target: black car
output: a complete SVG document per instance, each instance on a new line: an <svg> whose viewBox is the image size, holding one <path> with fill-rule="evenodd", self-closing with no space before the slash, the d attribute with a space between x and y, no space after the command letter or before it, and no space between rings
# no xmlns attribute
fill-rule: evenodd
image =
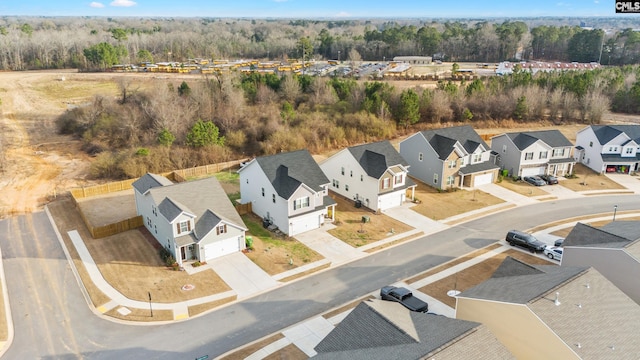
<svg viewBox="0 0 640 360"><path fill-rule="evenodd" d="M556 247L561 247L563 246L564 238L560 238L555 240L554 245Z"/></svg>
<svg viewBox="0 0 640 360"><path fill-rule="evenodd" d="M398 302L404 306L408 309L412 311L421 312L428 312L428 304L425 302L415 297L410 290L403 287L387 286L381 287L380 293L381 299L391 301Z"/></svg>
<svg viewBox="0 0 640 360"><path fill-rule="evenodd" d="M546 185L546 183L543 179L538 176L526 176L522 179L525 181L535 186L542 186Z"/></svg>
<svg viewBox="0 0 640 360"><path fill-rule="evenodd" d="M533 235L519 231L515 230L510 230L507 234L505 239L509 244L513 246L517 245L528 249L532 252L542 252L546 248L546 244L536 239Z"/></svg>
<svg viewBox="0 0 640 360"><path fill-rule="evenodd" d="M558 178L552 175L541 175L540 178L544 180L548 185L558 184Z"/></svg>

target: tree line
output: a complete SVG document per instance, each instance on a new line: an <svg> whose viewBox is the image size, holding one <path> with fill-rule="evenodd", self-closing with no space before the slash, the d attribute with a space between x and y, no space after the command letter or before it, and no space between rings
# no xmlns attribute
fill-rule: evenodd
<svg viewBox="0 0 640 360"><path fill-rule="evenodd" d="M320 77L267 74L227 74L184 80L159 79L147 90L141 90L134 77L123 77L117 81L121 93L117 99L105 96L95 97L90 105L69 110L56 121L59 132L83 138L85 151L98 156L91 169L95 177L123 178L140 176L148 171L158 172L225 161L235 158L268 154L305 148L315 153L361 143L394 138L420 129L465 123L480 127L516 122L581 123L598 124L611 106L637 108L640 101L639 66L614 67L582 72L576 71L532 74L517 67L512 75L500 77L495 76L463 82L439 82L436 88L396 88L393 82Z"/></svg>
<svg viewBox="0 0 640 360"><path fill-rule="evenodd" d="M134 18L2 17L0 21L0 69L9 70L71 68L90 69L108 66L118 63L126 64L144 61L186 61L191 58L249 58L283 60L290 58L345 59L356 51L364 61L379 61L401 55L415 55L432 56L448 61L496 62L512 59L585 62L598 61L606 65L634 64L640 62L640 35L626 19L591 18L598 28L580 27L578 19L466 20L346 20L342 21L320 20L175 18ZM298 46L304 38L305 47Z"/></svg>

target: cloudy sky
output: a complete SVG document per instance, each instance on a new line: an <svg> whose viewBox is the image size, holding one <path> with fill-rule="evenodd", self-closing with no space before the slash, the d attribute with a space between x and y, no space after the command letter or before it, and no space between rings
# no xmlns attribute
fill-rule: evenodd
<svg viewBox="0 0 640 360"><path fill-rule="evenodd" d="M473 0L444 1L424 0L386 1L370 0L229 0L224 1L216 0L124 0L102 1L48 0L0 0L0 15L59 16L149 16L178 17L251 17L316 18L323 17L364 18L379 17L506 17L553 16L616 16L612 0L569 0L553 1L547 0L525 1L512 0L510 1L496 0L483 1Z"/></svg>

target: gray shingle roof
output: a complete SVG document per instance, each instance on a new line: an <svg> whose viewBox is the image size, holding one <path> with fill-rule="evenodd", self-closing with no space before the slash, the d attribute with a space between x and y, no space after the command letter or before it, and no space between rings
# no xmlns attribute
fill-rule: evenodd
<svg viewBox="0 0 640 360"><path fill-rule="evenodd" d="M496 169L500 167L488 161L484 162L479 163L463 166L459 171L460 173L465 175L480 172Z"/></svg>
<svg viewBox="0 0 640 360"><path fill-rule="evenodd" d="M614 162L618 162L623 164L627 164L630 162L635 162L640 160L640 153L636 153L636 155L635 156L627 157L622 157L621 154L601 154L601 157L604 162L612 163Z"/></svg>
<svg viewBox="0 0 640 360"><path fill-rule="evenodd" d="M132 185L139 193L144 194L148 190L152 188L162 186L174 184L170 180L163 176L151 173L147 173L132 183Z"/></svg>
<svg viewBox="0 0 640 360"><path fill-rule="evenodd" d="M612 234L617 235L626 239L633 241L640 239L640 221L632 220L627 221L617 221L608 223L601 227L602 230Z"/></svg>
<svg viewBox="0 0 640 360"><path fill-rule="evenodd" d="M184 205L168 197L165 197L158 206L158 209L163 216L170 222L174 221L182 212L187 212L196 215Z"/></svg>
<svg viewBox="0 0 640 360"><path fill-rule="evenodd" d="M506 134L513 142L520 151L525 149L538 140L542 141L553 148L574 146L559 130L542 130L541 131L521 132L515 132Z"/></svg>
<svg viewBox="0 0 640 360"><path fill-rule="evenodd" d="M600 144L606 144L614 138L623 132L636 142L640 142L640 125L592 125L591 127L595 134Z"/></svg>
<svg viewBox="0 0 640 360"><path fill-rule="evenodd" d="M314 349L319 353L312 359L347 359L351 360L362 359L418 359L438 352L455 345L456 340L466 337L471 336L480 325L474 322L454 319L430 313L422 313L412 312L397 303L374 299L361 303L330 333ZM483 343L476 346L487 345Z"/></svg>
<svg viewBox="0 0 640 360"><path fill-rule="evenodd" d="M565 246L597 247L606 248L622 248L631 243L631 240L623 236L618 235L613 232L616 231L615 226L610 226L606 228L596 228L586 224L578 222L566 237L563 244ZM615 225L623 222L616 221ZM635 231L638 231L637 226Z"/></svg>
<svg viewBox="0 0 640 360"><path fill-rule="evenodd" d="M161 213L171 221L183 211L186 211L196 216L195 231L198 240L212 229L219 221L215 221L215 218L222 219L243 229L246 229L244 222L229 199L218 181L215 177L211 177L202 179L151 188L148 193L153 197L155 203L159 204L158 208Z"/></svg>
<svg viewBox="0 0 640 360"><path fill-rule="evenodd" d="M497 277L492 276L490 279L478 285L459 294L459 297L473 298L523 304L533 301L566 282L586 271L587 267L574 267L551 265L532 265L526 264L518 260L507 257L503 263L505 267L496 271ZM508 271L512 271L514 275L509 275Z"/></svg>
<svg viewBox="0 0 640 360"><path fill-rule="evenodd" d="M408 168L408 164L404 159L392 145L388 140L371 143L350 147L348 149L368 175L374 178L379 179L387 169L393 166L400 165Z"/></svg>
<svg viewBox="0 0 640 360"><path fill-rule="evenodd" d="M470 125L465 125L461 126L449 127L430 130L425 130L421 132L422 134L429 142L434 150L438 153L439 158L443 160L447 158L453 151L453 147L456 142L459 142L468 153L473 153L481 144L486 149L490 148Z"/></svg>
<svg viewBox="0 0 640 360"><path fill-rule="evenodd" d="M329 180L307 150L292 151L294 152L279 153L274 155L259 157L256 160L280 197L288 199L301 184L305 184L315 191L319 191L324 190L322 186L328 184Z"/></svg>

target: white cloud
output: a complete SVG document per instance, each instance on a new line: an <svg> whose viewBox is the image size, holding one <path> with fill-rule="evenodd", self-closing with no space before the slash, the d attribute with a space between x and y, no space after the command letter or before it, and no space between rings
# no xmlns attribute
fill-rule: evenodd
<svg viewBox="0 0 640 360"><path fill-rule="evenodd" d="M89 6L95 8L104 8L105 6L105 5L99 2L91 2Z"/></svg>
<svg viewBox="0 0 640 360"><path fill-rule="evenodd" d="M335 17L349 17L351 16L348 12L342 11L340 12L336 14L335 13Z"/></svg>
<svg viewBox="0 0 640 360"><path fill-rule="evenodd" d="M128 0L115 0L110 3L110 6L119 7L128 7L135 6L136 4L136 2Z"/></svg>

